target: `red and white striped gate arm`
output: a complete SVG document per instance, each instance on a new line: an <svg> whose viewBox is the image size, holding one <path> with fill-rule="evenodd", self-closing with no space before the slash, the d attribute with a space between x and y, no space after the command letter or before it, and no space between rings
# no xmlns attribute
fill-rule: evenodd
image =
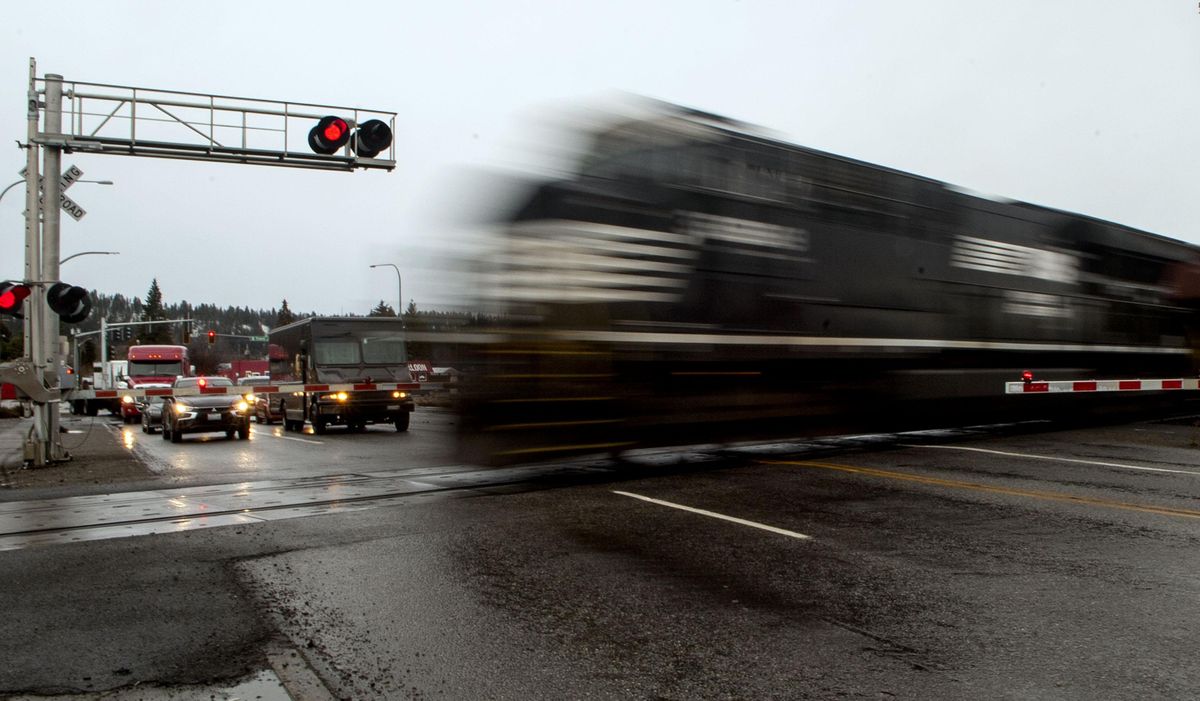
<svg viewBox="0 0 1200 701"><path fill-rule="evenodd" d="M1200 379L1192 378L1173 379L1090 380L1036 381L1006 382L1006 394L1123 392L1140 391L1200 390Z"/></svg>
<svg viewBox="0 0 1200 701"><path fill-rule="evenodd" d="M226 394L266 394L312 392L396 391L414 391L420 389L420 383L347 383L343 384L296 384L274 385L253 385L179 388L157 387L105 390L82 389L65 391L62 397L66 400L132 397L219 395Z"/></svg>

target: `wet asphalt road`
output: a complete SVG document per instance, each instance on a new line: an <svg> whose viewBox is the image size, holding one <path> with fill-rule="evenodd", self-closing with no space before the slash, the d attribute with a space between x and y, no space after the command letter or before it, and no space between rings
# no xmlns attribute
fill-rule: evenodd
<svg viewBox="0 0 1200 701"><path fill-rule="evenodd" d="M1182 421L991 437L780 459L745 459L688 468L632 467L614 470L602 479L489 486L404 498L366 511L172 534L0 552L0 587L13 620L4 634L0 690L90 689L207 681L264 667L263 648L283 644L298 652L337 698L1012 698L1193 698L1200 682L1195 621L1200 617L1200 428ZM397 467L395 446L370 433L340 456L362 455L358 469ZM265 440L294 463L311 459L322 446ZM211 459L220 441L181 446ZM217 459L211 469L221 474L244 474Z"/></svg>

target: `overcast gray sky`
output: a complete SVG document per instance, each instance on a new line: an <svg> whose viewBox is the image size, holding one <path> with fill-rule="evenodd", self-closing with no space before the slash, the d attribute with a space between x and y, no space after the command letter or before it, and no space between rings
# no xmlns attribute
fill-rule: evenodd
<svg viewBox="0 0 1200 701"><path fill-rule="evenodd" d="M9 5L0 32L0 135L2 187L24 166L25 94L30 56L38 60L38 74L57 73L70 80L383 109L397 112L397 170L353 174L84 154L66 156L92 179L114 180L115 187L79 183L69 192L89 213L81 222L63 218L62 253L113 249L122 255L78 258L63 265L64 280L110 293L142 296L156 276L168 301L270 308L286 297L295 310L366 313L380 299L396 303L396 275L390 268L370 270L371 263L396 263L403 273L404 297L427 309L453 300L454 277L443 274L439 260L454 247L456 218L482 196L459 175L463 168L531 171L551 164L545 124L565 111L623 90L714 112L765 127L780 138L994 194L1087 214L1200 244L1200 5L1192 0L989 1L949 0L870 1L654 0L348 3L310 2L134 2L89 0ZM24 264L20 187L0 201L0 278L20 278Z"/></svg>

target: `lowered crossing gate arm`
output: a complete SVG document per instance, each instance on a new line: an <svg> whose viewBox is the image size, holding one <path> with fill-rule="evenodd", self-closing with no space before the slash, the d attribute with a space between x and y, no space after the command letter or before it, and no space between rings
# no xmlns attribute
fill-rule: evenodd
<svg viewBox="0 0 1200 701"><path fill-rule="evenodd" d="M0 364L0 382L11 384L26 398L43 404L60 399L60 390L48 388L41 379L34 365L27 359L20 359Z"/></svg>

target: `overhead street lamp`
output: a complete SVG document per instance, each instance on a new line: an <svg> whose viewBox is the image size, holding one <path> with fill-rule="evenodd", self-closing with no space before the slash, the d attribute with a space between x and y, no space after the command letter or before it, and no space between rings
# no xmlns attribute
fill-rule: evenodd
<svg viewBox="0 0 1200 701"><path fill-rule="evenodd" d="M25 179L21 179L7 186L0 194L0 200L2 200L5 194L14 187L21 184L25 183Z"/></svg>
<svg viewBox="0 0 1200 701"><path fill-rule="evenodd" d="M109 251L86 251L84 252L76 253L60 260L60 266L64 263L74 258L87 255L119 255L121 252Z"/></svg>
<svg viewBox="0 0 1200 701"><path fill-rule="evenodd" d="M114 185L115 183L109 180L76 180L77 183L87 183L105 185ZM0 200L2 200L5 194L15 186L26 183L25 182L24 178L8 185L3 191L0 191Z"/></svg>
<svg viewBox="0 0 1200 701"><path fill-rule="evenodd" d="M369 266L370 268L385 267L391 267L396 271L398 282L398 297L399 305L396 310L397 316L401 317L403 313L402 278L398 267L394 264L374 264Z"/></svg>

